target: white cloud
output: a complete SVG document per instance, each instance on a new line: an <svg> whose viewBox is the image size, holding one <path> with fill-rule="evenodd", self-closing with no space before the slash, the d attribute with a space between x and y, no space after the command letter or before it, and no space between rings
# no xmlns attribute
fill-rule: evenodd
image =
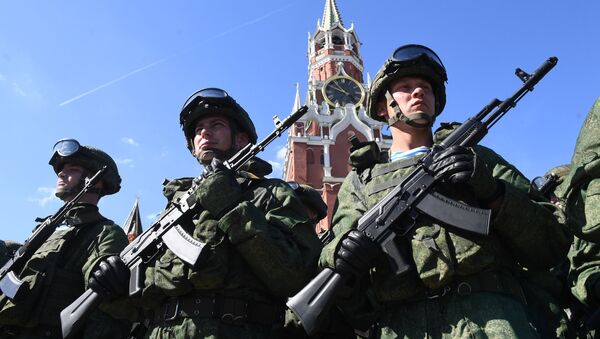
<svg viewBox="0 0 600 339"><path fill-rule="evenodd" d="M277 159L282 161L286 158L285 157L287 150L287 145L283 145L277 152Z"/></svg>
<svg viewBox="0 0 600 339"><path fill-rule="evenodd" d="M115 159L115 162L119 165L127 166L131 168L133 168L135 167L133 159L125 158L127 159Z"/></svg>
<svg viewBox="0 0 600 339"><path fill-rule="evenodd" d="M133 146L139 146L139 143L134 140L133 138L128 137L125 137L121 138L121 140L122 142Z"/></svg>
<svg viewBox="0 0 600 339"><path fill-rule="evenodd" d="M15 82L14 82L10 85L12 85L14 92L23 97L27 97L27 93L23 90L21 86Z"/></svg>
<svg viewBox="0 0 600 339"><path fill-rule="evenodd" d="M44 207L49 203L55 201L59 201L59 199L55 196L56 188L54 187L38 187L37 190L37 195L41 197L32 197L28 198L28 201L33 202L38 204L39 206Z"/></svg>
<svg viewBox="0 0 600 339"><path fill-rule="evenodd" d="M160 214L160 212L155 212L157 213L148 214L146 215L146 219L150 221L151 222L152 222L156 221L158 217Z"/></svg>

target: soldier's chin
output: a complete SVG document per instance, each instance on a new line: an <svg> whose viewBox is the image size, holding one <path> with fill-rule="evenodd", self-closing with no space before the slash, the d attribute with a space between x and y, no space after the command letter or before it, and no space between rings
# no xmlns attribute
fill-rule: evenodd
<svg viewBox="0 0 600 339"><path fill-rule="evenodd" d="M57 188L55 192L55 196L63 201L68 198L71 192L71 189Z"/></svg>
<svg viewBox="0 0 600 339"><path fill-rule="evenodd" d="M197 156L196 156L198 160L199 161L203 164L210 164L212 160L216 155L216 152L213 150L201 150Z"/></svg>

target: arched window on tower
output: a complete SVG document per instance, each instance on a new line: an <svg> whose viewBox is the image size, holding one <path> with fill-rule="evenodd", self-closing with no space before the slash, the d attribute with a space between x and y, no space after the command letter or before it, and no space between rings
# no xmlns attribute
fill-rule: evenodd
<svg viewBox="0 0 600 339"><path fill-rule="evenodd" d="M306 154L307 164L314 164L314 153L312 148L308 148L306 152Z"/></svg>

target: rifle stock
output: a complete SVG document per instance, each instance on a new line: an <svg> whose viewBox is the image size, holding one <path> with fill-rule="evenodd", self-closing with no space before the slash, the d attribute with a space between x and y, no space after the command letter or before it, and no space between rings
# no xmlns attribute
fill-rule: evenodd
<svg viewBox="0 0 600 339"><path fill-rule="evenodd" d="M133 296L141 292L143 286L142 271L142 265L156 256L166 246L181 259L191 266L195 265L204 248L205 244L195 239L180 226L191 218L203 208L196 203L195 192L205 177L204 173L193 179L192 187L183 195L172 202L172 206L160 216L158 220L134 240L119 254L122 260L130 270L129 295ZM227 168L234 171L240 170L242 166L254 157L279 136L308 111L308 106L303 106L283 121L274 116L276 129L258 144L248 144L222 164ZM100 296L89 289L60 313L63 338L69 338L77 332L84 320L101 302Z"/></svg>
<svg viewBox="0 0 600 339"><path fill-rule="evenodd" d="M390 260L392 271L396 274L401 274L410 268L410 260L406 259L394 239L409 232L414 225L419 213L431 213L433 217L443 222L444 226L451 226L456 231L477 236L485 236L489 233L490 211L476 209L433 192L436 182L428 169L432 162L435 154L451 146L458 145L469 147L477 144L487 134L489 129L512 108L524 95L533 90L534 86L555 66L558 60L556 57L550 57L531 75L517 69L516 74L524 84L510 97L503 101L494 99L475 116L467 120L438 145L434 146L429 153L422 158L416 168L410 173L380 201L366 212L358 221L357 228L382 248ZM296 295L289 299L287 305L299 319L307 334L312 335L318 330L323 316L334 302L336 293L348 278L330 269L326 268ZM407 214L413 221L411 225L396 225L399 218ZM458 216L439 211L439 209L448 209L454 213L460 213ZM468 222L461 222L465 217Z"/></svg>

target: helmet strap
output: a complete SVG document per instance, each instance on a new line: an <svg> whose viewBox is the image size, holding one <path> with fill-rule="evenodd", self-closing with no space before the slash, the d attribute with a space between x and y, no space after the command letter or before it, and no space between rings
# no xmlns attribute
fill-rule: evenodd
<svg viewBox="0 0 600 339"><path fill-rule="evenodd" d="M395 114L387 120L389 126L391 126L397 122L397 121L401 121L412 127L417 128L428 128L432 126L435 120L435 116L432 116L425 113L417 113L411 114L407 116L401 111L398 104L393 97L389 90L386 90L385 95L387 102L388 106L392 108ZM421 119L426 121L426 123L419 123L415 120L419 120Z"/></svg>

